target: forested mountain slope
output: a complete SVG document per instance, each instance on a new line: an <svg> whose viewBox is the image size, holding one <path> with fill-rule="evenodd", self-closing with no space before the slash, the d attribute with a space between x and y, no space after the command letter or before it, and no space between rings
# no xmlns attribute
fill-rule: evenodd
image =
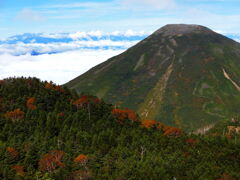
<svg viewBox="0 0 240 180"><path fill-rule="evenodd" d="M100 179L112 179L121 180L134 179L138 180L143 179L214 179L225 178L240 179L239 165L240 153L240 140L223 136L206 136L188 135L180 129L168 126L150 119L140 119L136 113L129 109L121 109L106 103L94 96L79 96L71 92L67 88L41 81L35 78L10 78L0 81L0 179L9 180L19 179L38 180L54 179L59 180Z"/></svg>

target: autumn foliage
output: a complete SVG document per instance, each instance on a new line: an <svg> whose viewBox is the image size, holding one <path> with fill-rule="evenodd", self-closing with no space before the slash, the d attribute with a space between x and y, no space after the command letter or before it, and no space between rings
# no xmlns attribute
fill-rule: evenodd
<svg viewBox="0 0 240 180"><path fill-rule="evenodd" d="M65 115L64 112L62 112L58 113L59 118L60 117L63 117Z"/></svg>
<svg viewBox="0 0 240 180"><path fill-rule="evenodd" d="M197 142L197 140L190 138L188 139L186 139L185 142L190 145L195 145Z"/></svg>
<svg viewBox="0 0 240 180"><path fill-rule="evenodd" d="M145 128L153 128L154 127L159 128L163 127L163 124L154 120L142 120L141 122L141 126Z"/></svg>
<svg viewBox="0 0 240 180"><path fill-rule="evenodd" d="M58 86L54 84L50 83L46 83L45 86L46 89L49 89L63 93L64 92L64 88L63 90L61 86Z"/></svg>
<svg viewBox="0 0 240 180"><path fill-rule="evenodd" d="M32 97L28 99L26 103L26 106L29 108L27 109L35 110L37 108L35 104L36 102L36 98L34 97Z"/></svg>
<svg viewBox="0 0 240 180"><path fill-rule="evenodd" d="M4 99L0 97L0 110L2 110L3 109L5 105L3 100Z"/></svg>
<svg viewBox="0 0 240 180"><path fill-rule="evenodd" d="M32 86L33 82L31 79L27 79L25 82L28 86Z"/></svg>
<svg viewBox="0 0 240 180"><path fill-rule="evenodd" d="M79 170L72 172L68 178L67 176L67 180L84 180L91 179L92 176L90 171L88 170Z"/></svg>
<svg viewBox="0 0 240 180"><path fill-rule="evenodd" d="M74 105L78 108L82 107L90 103L96 104L100 103L100 101L97 97L91 96L81 96L80 98L74 101L73 100L73 105Z"/></svg>
<svg viewBox="0 0 240 180"><path fill-rule="evenodd" d="M64 167L64 165L61 161L65 153L63 151L57 150L53 150L46 154L40 159L39 164L39 170L43 172L51 172L60 167Z"/></svg>
<svg viewBox="0 0 240 180"><path fill-rule="evenodd" d="M154 128L162 129L164 133L164 136L172 136L179 137L182 133L181 129L174 127L167 126L161 123L156 121L157 120L141 120L141 127L146 128ZM112 114L118 121L118 122L122 123L127 119L131 120L133 122L139 121L139 119L136 113L133 111L129 109L114 109L112 110Z"/></svg>
<svg viewBox="0 0 240 180"><path fill-rule="evenodd" d="M20 110L20 108L17 108L19 109L15 109L16 110L12 111L5 113L5 117L6 117L14 121L23 119L25 114L24 112Z"/></svg>
<svg viewBox="0 0 240 180"><path fill-rule="evenodd" d="M122 123L124 120L128 119L133 122L135 122L139 120L137 114L132 110L125 108L127 109L114 109L112 110L112 114L118 121Z"/></svg>
<svg viewBox="0 0 240 180"><path fill-rule="evenodd" d="M74 160L74 162L82 164L84 164L88 161L88 157L86 155L82 154L78 155Z"/></svg>
<svg viewBox="0 0 240 180"><path fill-rule="evenodd" d="M4 80L0 80L0 85L4 85L6 81Z"/></svg>
<svg viewBox="0 0 240 180"><path fill-rule="evenodd" d="M221 178L217 179L218 180L233 180L235 179L226 173L224 173Z"/></svg>
<svg viewBox="0 0 240 180"><path fill-rule="evenodd" d="M8 155L11 160L15 160L19 157L19 153L15 148L11 147L7 147L7 151Z"/></svg>
<svg viewBox="0 0 240 180"><path fill-rule="evenodd" d="M164 135L167 136L172 136L179 137L182 133L181 129L175 127L167 126L164 128Z"/></svg>
<svg viewBox="0 0 240 180"><path fill-rule="evenodd" d="M15 166L11 166L13 167L11 168L15 170L17 175L24 176L25 172L24 171L24 167L21 165L13 165Z"/></svg>

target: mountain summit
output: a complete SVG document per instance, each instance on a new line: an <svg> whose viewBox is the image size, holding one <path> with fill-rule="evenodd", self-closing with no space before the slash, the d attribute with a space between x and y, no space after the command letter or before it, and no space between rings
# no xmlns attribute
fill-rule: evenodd
<svg viewBox="0 0 240 180"><path fill-rule="evenodd" d="M203 26L199 25L195 25L177 24L170 24L161 28L155 32L153 33L156 35L162 34L163 35L167 36L180 35L184 35L193 33L197 33L212 34L215 32Z"/></svg>
<svg viewBox="0 0 240 180"><path fill-rule="evenodd" d="M213 125L221 119L225 119L234 118L240 114L239 110L240 104L240 44L203 26L197 25L174 24L164 26L145 39L121 54L112 58L93 68L84 74L67 83L67 86L75 90L79 93L84 92L93 94L102 97L107 101L118 105L122 107L128 107L136 110L143 119L155 119L169 125L179 126L184 129L193 130L210 125Z"/></svg>

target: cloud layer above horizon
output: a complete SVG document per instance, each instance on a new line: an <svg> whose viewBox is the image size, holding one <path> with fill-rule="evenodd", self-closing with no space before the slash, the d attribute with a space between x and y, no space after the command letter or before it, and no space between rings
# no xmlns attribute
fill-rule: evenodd
<svg viewBox="0 0 240 180"><path fill-rule="evenodd" d="M25 34L13 36L0 41L0 79L16 76L16 77L23 76L34 76L44 80L52 81L59 84L63 84L85 72L94 66L108 59L113 56L117 55L146 37L150 33L142 32L144 31L136 32L129 30L125 32L116 31L111 33L106 33L98 31L66 33L55 33L48 34L44 33L30 34Z"/></svg>
<svg viewBox="0 0 240 180"><path fill-rule="evenodd" d="M42 80L52 81L58 84L63 84L71 80L76 77L85 72L94 66L110 58L111 57L121 53L123 50L87 50L83 51L79 50L80 51L72 51L64 52L56 54L45 54L34 56L27 54L19 56L15 56L8 54L4 54L0 55L0 79L11 77L22 77L20 76L29 77L36 77Z"/></svg>

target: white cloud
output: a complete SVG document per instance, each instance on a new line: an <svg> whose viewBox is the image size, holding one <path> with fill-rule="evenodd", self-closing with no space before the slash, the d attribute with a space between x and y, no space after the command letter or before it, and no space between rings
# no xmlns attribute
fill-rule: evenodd
<svg viewBox="0 0 240 180"><path fill-rule="evenodd" d="M107 32L109 33L98 31L83 32L63 33L45 33L27 34L19 35L8 38L0 44L0 54L8 53L12 55L21 55L34 52L42 54L49 53L56 53L76 50L85 49L103 49L107 48L112 49L126 49L136 44L145 37L150 34L149 32L128 30L129 31L123 32L118 31L112 32ZM50 40L46 39L47 40L42 40L42 38L50 38ZM25 43L22 41L25 40Z"/></svg>
<svg viewBox="0 0 240 180"><path fill-rule="evenodd" d="M144 31L140 31L138 32L131 30L127 30L124 34L124 36L128 37L135 36L142 36L151 34L152 33L148 33Z"/></svg>
<svg viewBox="0 0 240 180"><path fill-rule="evenodd" d="M38 22L43 20L44 19L42 15L41 15L36 11L33 10L29 8L25 8L23 9L17 14L16 19L19 20L25 21L28 22Z"/></svg>
<svg viewBox="0 0 240 180"><path fill-rule="evenodd" d="M79 40L81 41L74 41L67 43L50 43L46 44L40 43L30 43L26 44L21 42L19 42L16 44L4 44L0 45L0 54L4 54L7 53L13 55L20 55L28 53L30 53L33 51L37 52L41 54L50 53L56 53L68 51L93 48L102 49L105 47L107 47L111 49L119 48L120 47L124 49L126 49L136 44L139 41L121 41L101 40L95 41L91 40L87 41L83 41Z"/></svg>
<svg viewBox="0 0 240 180"><path fill-rule="evenodd" d="M69 37L73 39L86 38L88 37L86 32L75 32L77 33L73 33L69 34Z"/></svg>
<svg viewBox="0 0 240 180"><path fill-rule="evenodd" d="M128 8L129 7L134 8L134 9L138 8L146 10L149 8L154 9L167 9L175 7L175 1L173 0L119 0L121 4Z"/></svg>
<svg viewBox="0 0 240 180"><path fill-rule="evenodd" d="M43 33L40 35L41 37L50 38L56 39L60 38L64 38L68 37L68 34L56 33Z"/></svg>
<svg viewBox="0 0 240 180"><path fill-rule="evenodd" d="M99 6L103 7L105 6L105 7L110 5L113 3L99 2L78 2L80 3L75 3L61 4L49 5L44 8L70 8L68 9L77 8L95 8L93 7L98 8Z"/></svg>
<svg viewBox="0 0 240 180"><path fill-rule="evenodd" d="M121 53L123 50L93 50L95 51L88 50L83 51L75 51L56 54L46 54L38 56L32 56L28 54L20 56L13 56L8 54L4 54L0 55L0 79L16 76L24 76L28 77L29 76L33 77L34 76L44 80L52 81L59 84L63 84L85 72L92 67L106 60L111 57Z"/></svg>
<svg viewBox="0 0 240 180"><path fill-rule="evenodd" d="M20 42L27 34L21 36L17 36L6 39L9 40L16 41L15 45L7 42L0 44L0 79L12 76L34 76L44 80L53 81L59 84L65 83L83 73L94 66L122 52L126 49L134 45L141 40L141 37L137 40L130 40L131 36L137 35L142 36L148 34L143 31L136 32L136 31L129 30L125 32L116 31L107 33L99 31L67 33L46 33L30 34L30 38L35 37L35 38L42 37L52 38L58 40L62 38L70 38L74 41L66 42L60 42L38 43L33 39L28 43ZM33 50L39 53L43 53L42 55L34 56L30 55ZM118 36L119 40L111 40L111 36L115 35ZM99 37L96 41L92 37ZM109 50L103 50L106 46ZM56 52L58 54L46 54ZM99 50L88 50L94 48ZM83 40L82 38L86 38L88 40ZM121 47L121 51L118 47Z"/></svg>
<svg viewBox="0 0 240 180"><path fill-rule="evenodd" d="M91 31L87 34L91 36L102 37L103 35L104 34L100 31Z"/></svg>

